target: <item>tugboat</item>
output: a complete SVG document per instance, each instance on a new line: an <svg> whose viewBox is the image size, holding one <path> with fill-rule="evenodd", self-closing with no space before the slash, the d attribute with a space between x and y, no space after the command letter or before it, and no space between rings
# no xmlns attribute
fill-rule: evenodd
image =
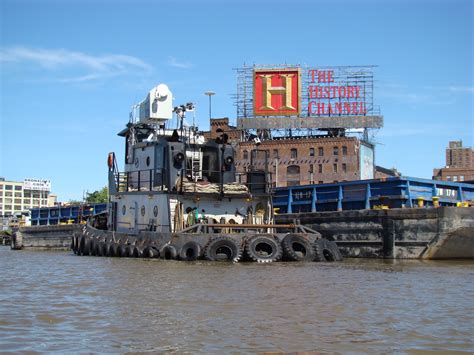
<svg viewBox="0 0 474 355"><path fill-rule="evenodd" d="M255 147L251 154L251 162L247 173L243 176L237 176L234 162L235 150L224 131L213 141L206 141L194 126L185 126L185 113L195 109L192 103L173 107L173 96L167 85L161 84L151 90L146 97L133 111L129 123L118 135L125 139L125 167L123 172L119 171L115 154L110 152L107 159L109 199L107 219L102 217L73 234L71 248L78 255L87 255L117 257L140 257L170 259L190 261L200 259L237 262L242 260L259 262L292 261L341 261L342 257L335 243L322 238L318 232L296 223L281 225L274 224L274 213L271 194L271 181L268 166L268 152ZM174 113L177 119L177 128L170 129Z"/></svg>

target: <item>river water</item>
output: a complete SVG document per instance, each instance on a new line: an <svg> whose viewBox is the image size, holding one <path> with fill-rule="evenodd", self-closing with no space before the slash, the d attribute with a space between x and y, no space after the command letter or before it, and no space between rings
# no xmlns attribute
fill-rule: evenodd
<svg viewBox="0 0 474 355"><path fill-rule="evenodd" d="M453 352L474 352L474 263L470 261L414 261L346 260L341 263L276 263L272 264L191 262L90 257L79 257L69 252L35 251L12 251L7 247L0 247L0 352L131 352L164 351L209 353L222 352L297 352L307 351L349 353L375 352L392 353L396 352L421 353L428 351Z"/></svg>

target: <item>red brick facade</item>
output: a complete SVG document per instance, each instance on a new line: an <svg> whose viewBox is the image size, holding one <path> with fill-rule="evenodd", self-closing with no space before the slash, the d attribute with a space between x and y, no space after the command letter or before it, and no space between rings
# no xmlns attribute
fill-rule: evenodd
<svg viewBox="0 0 474 355"><path fill-rule="evenodd" d="M474 181L474 151L469 147L462 147L462 141L451 141L446 151L446 167L438 169L433 169L433 179L437 180L461 182L466 181Z"/></svg>
<svg viewBox="0 0 474 355"><path fill-rule="evenodd" d="M365 143L354 137L308 137L284 138L265 140L258 145L251 141L240 142L241 132L234 127L228 126L228 118L211 120L211 131L203 133L206 139L214 139L218 136L217 129L219 128L229 136L229 142L236 146L236 169L241 182L246 183L246 173L250 168L252 150L267 151L269 172L274 186L283 186L358 180L361 178L360 168L361 164L359 151L362 143L372 148L371 144ZM264 170L264 154L259 154L258 158L254 158L254 169Z"/></svg>

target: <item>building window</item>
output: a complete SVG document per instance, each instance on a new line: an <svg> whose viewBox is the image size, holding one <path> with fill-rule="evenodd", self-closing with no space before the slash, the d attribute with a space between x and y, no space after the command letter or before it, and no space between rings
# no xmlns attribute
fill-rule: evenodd
<svg viewBox="0 0 474 355"><path fill-rule="evenodd" d="M325 182L321 181L318 181L319 184L323 184Z"/></svg>
<svg viewBox="0 0 474 355"><path fill-rule="evenodd" d="M13 195L13 193L11 192L5 192L5 194L4 195L8 197L12 197Z"/></svg>
<svg viewBox="0 0 474 355"><path fill-rule="evenodd" d="M16 185L15 188L15 190L20 191L22 190L22 186L20 185Z"/></svg>
<svg viewBox="0 0 474 355"><path fill-rule="evenodd" d="M342 171L343 173L347 173L347 166L344 162L342 165Z"/></svg>
<svg viewBox="0 0 474 355"><path fill-rule="evenodd" d="M292 165L287 167L287 186L295 186L300 184L300 167L297 165Z"/></svg>
<svg viewBox="0 0 474 355"><path fill-rule="evenodd" d="M336 173L338 172L337 166L336 162L334 165L333 163L333 172Z"/></svg>
<svg viewBox="0 0 474 355"><path fill-rule="evenodd" d="M15 192L15 197L21 197L22 196L21 192Z"/></svg>
<svg viewBox="0 0 474 355"><path fill-rule="evenodd" d="M296 159L297 157L297 150L296 148L292 148L291 151L291 159Z"/></svg>
<svg viewBox="0 0 474 355"><path fill-rule="evenodd" d="M273 149L273 158L279 158L279 154L278 149Z"/></svg>
<svg viewBox="0 0 474 355"><path fill-rule="evenodd" d="M243 159L246 160L248 159L248 152L249 151L245 150L243 152Z"/></svg>
<svg viewBox="0 0 474 355"><path fill-rule="evenodd" d="M309 172L312 173L314 172L314 165L312 164L310 164L309 168Z"/></svg>
<svg viewBox="0 0 474 355"><path fill-rule="evenodd" d="M318 164L318 173L322 173L323 171L323 165L322 164Z"/></svg>
<svg viewBox="0 0 474 355"><path fill-rule="evenodd" d="M453 181L456 182L458 181L458 176L453 176Z"/></svg>
<svg viewBox="0 0 474 355"><path fill-rule="evenodd" d="M339 150L337 146L334 146L333 149L333 155L337 156L338 154L339 156Z"/></svg>
<svg viewBox="0 0 474 355"><path fill-rule="evenodd" d="M309 153L310 157L313 157L315 155L315 151L314 148L310 148Z"/></svg>
<svg viewBox="0 0 474 355"><path fill-rule="evenodd" d="M24 192L24 197L31 197L31 192Z"/></svg>
<svg viewBox="0 0 474 355"><path fill-rule="evenodd" d="M21 199L15 199L14 202L16 204L21 204Z"/></svg>
<svg viewBox="0 0 474 355"><path fill-rule="evenodd" d="M343 146L342 149L342 155L347 155L347 146Z"/></svg>
<svg viewBox="0 0 474 355"><path fill-rule="evenodd" d="M318 150L318 155L320 156L324 156L324 149L323 147L319 147Z"/></svg>
<svg viewBox="0 0 474 355"><path fill-rule="evenodd" d="M12 190L13 189L12 185L5 185L5 190Z"/></svg>

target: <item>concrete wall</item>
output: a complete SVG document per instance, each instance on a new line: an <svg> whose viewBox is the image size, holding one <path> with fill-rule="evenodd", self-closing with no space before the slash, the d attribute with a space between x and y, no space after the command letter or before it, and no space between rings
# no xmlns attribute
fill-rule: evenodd
<svg viewBox="0 0 474 355"><path fill-rule="evenodd" d="M276 215L277 223L290 223L297 218L301 224L306 225L320 232L325 238L336 241L343 254L348 257L389 258L425 258L429 259L452 258L474 258L474 208L441 207L443 208L424 208L380 210L364 210L333 212L323 212Z"/></svg>
<svg viewBox="0 0 474 355"><path fill-rule="evenodd" d="M54 226L46 226L24 227L19 230L13 240L14 242L13 249L30 248L44 248L69 249L71 244L71 240L73 232L83 227L80 225L56 225Z"/></svg>

